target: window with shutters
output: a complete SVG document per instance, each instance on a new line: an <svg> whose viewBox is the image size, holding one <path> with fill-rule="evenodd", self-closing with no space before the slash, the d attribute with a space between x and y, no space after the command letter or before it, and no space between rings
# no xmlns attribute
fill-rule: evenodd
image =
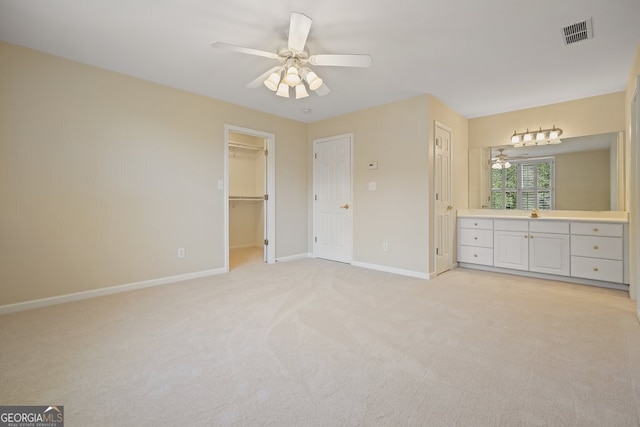
<svg viewBox="0 0 640 427"><path fill-rule="evenodd" d="M522 209L526 210L533 209L547 210L554 209L554 158L541 158L540 159L518 160L510 160L511 167L504 169L492 169L491 183L492 187L491 196L491 209Z"/></svg>

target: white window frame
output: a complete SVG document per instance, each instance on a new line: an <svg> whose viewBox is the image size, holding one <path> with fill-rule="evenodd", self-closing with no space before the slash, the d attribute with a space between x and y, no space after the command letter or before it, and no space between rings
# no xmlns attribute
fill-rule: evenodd
<svg viewBox="0 0 640 427"><path fill-rule="evenodd" d="M538 201L537 194L539 190L537 186L537 165L540 163L550 163L550 205L549 210L555 209L555 157L540 158L521 160L510 160L511 166L516 168L517 185L515 190L516 194L516 209L523 209L522 204L524 192L532 192L537 196L534 198L535 204L534 209L543 209L538 206ZM522 175L522 165L534 165L534 187L523 188ZM502 209L506 209L506 194L514 191L514 189L506 189L506 170L502 168L502 187L491 187L491 195L495 192L501 192L502 204L501 202Z"/></svg>

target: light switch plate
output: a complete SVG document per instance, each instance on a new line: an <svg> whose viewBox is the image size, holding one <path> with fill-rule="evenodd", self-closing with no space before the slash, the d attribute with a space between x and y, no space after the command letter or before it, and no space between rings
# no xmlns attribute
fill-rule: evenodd
<svg viewBox="0 0 640 427"><path fill-rule="evenodd" d="M375 191L377 187L376 184L376 182L369 182L368 185L369 190L371 191Z"/></svg>

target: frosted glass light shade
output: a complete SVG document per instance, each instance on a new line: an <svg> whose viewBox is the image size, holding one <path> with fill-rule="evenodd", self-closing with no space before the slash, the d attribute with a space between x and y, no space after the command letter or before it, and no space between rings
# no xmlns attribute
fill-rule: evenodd
<svg viewBox="0 0 640 427"><path fill-rule="evenodd" d="M316 75L313 71L309 71L306 76L305 78L311 90L316 90L323 84L323 80Z"/></svg>
<svg viewBox="0 0 640 427"><path fill-rule="evenodd" d="M292 87L298 85L301 81L298 71L296 67L292 66L287 69L287 72L285 77L284 80L285 83Z"/></svg>
<svg viewBox="0 0 640 427"><path fill-rule="evenodd" d="M280 82L280 73L273 72L275 73L271 73L269 77L264 81L264 85L268 88L273 91L276 91Z"/></svg>
<svg viewBox="0 0 640 427"><path fill-rule="evenodd" d="M300 85L295 86L296 95L296 99L300 99L306 97L310 96L309 95L303 83L298 84Z"/></svg>
<svg viewBox="0 0 640 427"><path fill-rule="evenodd" d="M277 90L276 95L279 96L287 98L289 98L289 86L285 83L283 82L282 84L281 82Z"/></svg>

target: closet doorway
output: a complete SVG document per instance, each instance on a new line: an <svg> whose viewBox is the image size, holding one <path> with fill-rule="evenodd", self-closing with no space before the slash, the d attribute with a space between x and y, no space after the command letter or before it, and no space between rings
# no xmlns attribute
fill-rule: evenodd
<svg viewBox="0 0 640 427"><path fill-rule="evenodd" d="M274 239L275 219L275 179L275 135L264 132L228 125L225 128L225 169L226 177L225 194L226 204L225 215L226 219L225 240L225 269L228 271L249 263L260 262L275 263L275 243Z"/></svg>

